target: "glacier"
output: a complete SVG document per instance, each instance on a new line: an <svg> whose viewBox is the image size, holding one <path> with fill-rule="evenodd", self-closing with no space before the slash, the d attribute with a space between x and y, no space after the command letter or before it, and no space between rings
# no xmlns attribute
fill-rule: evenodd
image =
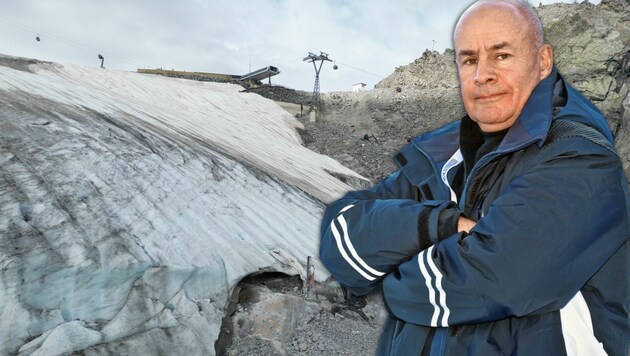
<svg viewBox="0 0 630 356"><path fill-rule="evenodd" d="M302 124L275 103L254 94L241 93L238 85L192 81L33 60L1 55L0 60L0 354L50 355L80 352L87 354L212 354L232 289L244 276L269 271L298 275L297 269L273 256L279 250L305 263L307 256L317 256L319 223L325 204L366 179L330 158L305 149L296 130ZM315 257L318 280L328 275Z"/></svg>

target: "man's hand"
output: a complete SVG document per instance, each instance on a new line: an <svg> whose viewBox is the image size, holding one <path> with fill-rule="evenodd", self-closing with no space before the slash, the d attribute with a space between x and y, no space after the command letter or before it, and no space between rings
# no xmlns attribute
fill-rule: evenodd
<svg viewBox="0 0 630 356"><path fill-rule="evenodd" d="M476 222L470 219L464 217L460 217L458 221L458 232L465 231L463 232L469 233L471 229L475 226Z"/></svg>

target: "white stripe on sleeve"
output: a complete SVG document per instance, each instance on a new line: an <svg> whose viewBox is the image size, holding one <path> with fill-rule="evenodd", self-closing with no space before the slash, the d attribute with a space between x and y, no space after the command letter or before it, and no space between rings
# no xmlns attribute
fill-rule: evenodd
<svg viewBox="0 0 630 356"><path fill-rule="evenodd" d="M429 302L433 305L434 309L434 313L433 313L430 325L434 327L438 326L437 324L437 320L439 316L440 310L436 302L435 293L434 289L431 285L431 281L432 279L425 266L424 256L428 254L433 247L433 246L427 250L422 251L418 256L418 263L423 276L425 279L425 283L427 287L429 294Z"/></svg>
<svg viewBox="0 0 630 356"><path fill-rule="evenodd" d="M368 272L374 275L379 276L385 275L384 273L379 271L372 268L359 256L354 247L349 237L348 229L347 228L347 224L343 216L344 215L339 215L337 219L339 222L343 231L344 236L344 240L351 254L358 263Z"/></svg>
<svg viewBox="0 0 630 356"><path fill-rule="evenodd" d="M341 214L346 211L355 206L353 205L349 205L340 210L338 214Z"/></svg>
<svg viewBox="0 0 630 356"><path fill-rule="evenodd" d="M441 327L448 327L448 318L450 315L450 310L446 303L446 294L442 286L442 280L443 276L435 264L431 256L431 251L435 245L433 245L428 249L427 254L427 258L429 266L435 275L436 277L436 286L440 295L439 306L444 309L444 314L441 321Z"/></svg>
<svg viewBox="0 0 630 356"><path fill-rule="evenodd" d="M341 237L334 223L335 220L333 220L330 226L337 245L339 251L343 257L348 263L351 266L362 276L368 280L372 281L376 279L376 278L369 275L358 266L354 262L347 254L342 244Z"/></svg>

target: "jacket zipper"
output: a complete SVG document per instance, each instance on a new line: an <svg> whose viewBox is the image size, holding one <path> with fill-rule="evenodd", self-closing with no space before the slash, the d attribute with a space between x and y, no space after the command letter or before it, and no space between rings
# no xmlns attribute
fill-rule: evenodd
<svg viewBox="0 0 630 356"><path fill-rule="evenodd" d="M466 181L462 194L460 198L460 210L466 214L466 207L468 203L470 197L474 197L477 193L478 190L481 183L480 179L478 178L478 174L480 171L497 157L501 156L501 154L492 153L482 159L475 165L474 165L472 170Z"/></svg>
<svg viewBox="0 0 630 356"><path fill-rule="evenodd" d="M479 186L480 182L475 182L474 191L469 192L470 186L473 182L475 177L480 170L496 158L500 157L517 152L529 146L533 143L530 141L526 141L508 151L498 152L496 151L492 152L485 156L473 166L473 168L467 178L460 199L460 210L464 213L467 204L468 196L472 196L471 193L475 193Z"/></svg>

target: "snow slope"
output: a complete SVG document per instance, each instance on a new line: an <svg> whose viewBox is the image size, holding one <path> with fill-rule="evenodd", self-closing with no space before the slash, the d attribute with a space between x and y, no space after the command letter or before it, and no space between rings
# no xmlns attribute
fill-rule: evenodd
<svg viewBox="0 0 630 356"><path fill-rule="evenodd" d="M239 93L240 86L198 82L58 64L0 56L0 354L14 353L50 355L79 351L87 353L170 354L214 354L214 345L231 289L244 276L262 271L280 271L296 275L296 269L277 260L270 252L279 248L304 264L308 255L317 256L319 220L325 203L351 188L336 177L349 181L363 179L331 159L303 148L294 128L300 124L276 104L257 95ZM317 276L324 277L320 264Z"/></svg>

